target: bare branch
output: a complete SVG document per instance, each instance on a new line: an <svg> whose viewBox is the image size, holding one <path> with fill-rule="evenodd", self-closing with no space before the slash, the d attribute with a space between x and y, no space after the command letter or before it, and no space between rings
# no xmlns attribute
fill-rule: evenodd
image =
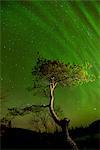
<svg viewBox="0 0 100 150"><path fill-rule="evenodd" d="M49 105L41 104L43 105L32 105L20 108L15 107L11 108L8 108L9 113L14 116L21 115L23 115L27 113L33 112L40 111L40 109L49 107Z"/></svg>

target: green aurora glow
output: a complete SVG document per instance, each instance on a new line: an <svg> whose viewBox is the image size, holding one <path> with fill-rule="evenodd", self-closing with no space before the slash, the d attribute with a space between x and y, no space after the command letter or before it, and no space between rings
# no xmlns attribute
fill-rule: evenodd
<svg viewBox="0 0 100 150"><path fill-rule="evenodd" d="M39 1L25 0L18 0L14 1L1 1L1 20L2 18L1 27L2 38L1 47L1 77L1 82L2 86L0 85L4 91L9 90L8 95L5 100L2 104L2 116L6 113L8 107L18 106L22 106L27 104L31 104L48 103L48 98L42 98L39 96L34 96L29 92L25 89L32 84L32 77L31 72L32 68L35 63L36 59L36 52L39 51L41 55L45 57L45 58L62 60L66 63L70 62L73 63L83 64L87 62L93 65L91 72L95 74L97 78L95 82L86 84L79 87L71 88L57 88L55 93L56 101L56 105L60 105L65 115L71 119L71 125L75 126L78 125L85 125L99 118L100 114L100 57L99 53L100 49L100 29L99 12L100 14L99 5L99 1L65 1L55 0L49 1L43 0L45 1L37 0ZM19 121L15 124L25 127L23 122ZM27 124L27 128L29 127Z"/></svg>

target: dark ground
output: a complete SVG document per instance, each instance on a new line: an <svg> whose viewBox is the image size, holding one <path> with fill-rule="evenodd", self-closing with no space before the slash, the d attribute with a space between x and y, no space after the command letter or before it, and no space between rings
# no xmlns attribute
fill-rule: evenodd
<svg viewBox="0 0 100 150"><path fill-rule="evenodd" d="M1 136L1 149L21 149L65 149L69 150L70 148L70 146L65 142L64 141L63 137L61 132L49 133L39 133L24 129L16 128L5 128L4 125L1 125L2 136L1 134L0 138ZM79 149L82 150L100 150L100 120L98 120L94 122L88 127L84 128L83 127L72 129L69 131L72 138L77 144Z"/></svg>

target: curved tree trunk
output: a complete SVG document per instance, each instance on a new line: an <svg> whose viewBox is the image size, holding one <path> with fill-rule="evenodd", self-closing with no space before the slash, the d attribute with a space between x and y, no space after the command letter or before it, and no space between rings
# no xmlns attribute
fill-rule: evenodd
<svg viewBox="0 0 100 150"><path fill-rule="evenodd" d="M56 114L54 110L54 90L57 84L57 83L54 82L54 80L51 80L50 87L50 100L49 109L53 119L55 122L56 123L62 128L63 135L65 140L67 141L65 142L68 142L72 148L72 150L78 150L76 143L73 141L69 135L68 129L68 125L70 121L71 120L69 120L66 118L65 118L61 120Z"/></svg>

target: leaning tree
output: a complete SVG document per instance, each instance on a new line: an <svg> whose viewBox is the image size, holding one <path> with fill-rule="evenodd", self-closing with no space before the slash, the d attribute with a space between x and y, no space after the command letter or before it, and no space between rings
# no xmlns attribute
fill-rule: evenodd
<svg viewBox="0 0 100 150"><path fill-rule="evenodd" d="M54 91L57 86L77 86L81 84L86 83L90 81L94 81L94 76L89 74L88 71L90 67L90 65L86 64L87 65L71 64L70 63L66 64L58 60L51 60L45 59L39 56L35 65L32 70L33 80L33 91L39 94L41 93L42 94L45 96L49 96L49 104L48 106L52 117L56 124L60 126L62 130L63 135L66 142L69 143L72 148L72 149L76 150L78 149L76 143L72 140L70 136L69 137L68 127L70 120L67 118L60 119L56 112L55 113L54 104Z"/></svg>
<svg viewBox="0 0 100 150"><path fill-rule="evenodd" d="M48 96L49 98L49 102L46 106L45 104L39 105L32 105L19 108L16 107L10 108L7 110L9 111L6 117L2 119L2 122L4 122L6 118L9 118L9 116L13 118L18 115L24 115L31 112L40 111L44 109L45 108L49 108L51 116L54 121L57 125L61 127L64 139L65 139L65 142L69 143L73 150L78 150L76 143L72 140L70 136L68 131L68 127L70 120L67 118L60 119L59 115L58 114L55 110L54 105L54 91L57 86L66 86L70 87L73 86L77 86L81 84L87 83L95 80L95 76L94 75L90 75L89 70L89 68L92 66L88 64L84 65L74 64L67 63L66 65L65 63L58 60L51 60L45 59L39 56L32 70L33 80L33 84L32 88L28 88L28 90L33 90L34 92L34 94L41 94L44 96Z"/></svg>

